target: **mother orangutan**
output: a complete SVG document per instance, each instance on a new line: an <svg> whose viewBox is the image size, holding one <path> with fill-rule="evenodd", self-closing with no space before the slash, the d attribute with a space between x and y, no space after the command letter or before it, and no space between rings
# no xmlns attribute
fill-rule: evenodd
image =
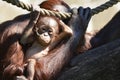
<svg viewBox="0 0 120 80"><path fill-rule="evenodd" d="M90 10L89 8L84 9L80 7L79 9L75 9L71 10L69 6L64 2L61 0L47 0L40 4L40 7L51 10L59 11L64 12L69 12L71 11L73 13L71 19L69 20L63 20L72 30L73 31L73 35L70 37L65 37L67 38L59 42L58 46L51 51L50 54L47 55L42 57L36 61L35 70L34 80L53 80L57 77L61 70L69 61L74 53L76 53L78 47L80 43L80 41L82 41L84 37L84 34L86 30L88 23L91 17ZM29 27L34 26L34 22L32 25L31 21L35 21L31 19L37 18L38 11L37 13L36 11L29 14L21 15L12 20L0 24L0 78L3 80L15 80L17 75L18 80L19 79L24 77L25 79L27 76L26 67L22 66L24 65L24 54L25 54L27 49L32 45L34 36L33 35L29 35L30 38L28 38L29 41L25 44L20 43L21 37L26 34L24 34L26 31L28 26ZM41 14L40 16L42 16ZM37 21L39 21L38 19Z"/></svg>

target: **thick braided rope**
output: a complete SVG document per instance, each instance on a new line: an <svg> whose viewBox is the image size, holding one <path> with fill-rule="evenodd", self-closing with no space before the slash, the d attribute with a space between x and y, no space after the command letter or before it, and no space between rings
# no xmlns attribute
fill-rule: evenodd
<svg viewBox="0 0 120 80"><path fill-rule="evenodd" d="M32 5L31 4L25 3L19 0L2 0L12 4L18 6L16 7L20 7L29 11L32 11L33 9Z"/></svg>
<svg viewBox="0 0 120 80"><path fill-rule="evenodd" d="M100 12L104 11L104 10L109 8L110 7L111 7L115 4L119 2L120 2L120 0L111 0L107 2L106 3L101 5L97 7L92 9L92 15L98 14ZM65 13L52 11L40 8L40 14L45 15L49 15L56 16L62 19L70 18L71 17L71 13ZM7 1L8 3L12 3L12 4L27 10L30 11L34 10L33 9L32 5L27 3L27 4L19 0L4 0L2 1Z"/></svg>
<svg viewBox="0 0 120 80"><path fill-rule="evenodd" d="M98 13L103 11L109 8L110 7L111 7L119 2L120 2L120 0L111 0L107 2L106 3L99 6L93 9L92 10L92 15L98 14Z"/></svg>

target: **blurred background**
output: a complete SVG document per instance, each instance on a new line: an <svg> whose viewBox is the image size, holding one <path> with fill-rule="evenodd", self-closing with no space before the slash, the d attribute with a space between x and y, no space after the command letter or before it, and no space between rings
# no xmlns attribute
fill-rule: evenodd
<svg viewBox="0 0 120 80"><path fill-rule="evenodd" d="M116 5L115 5L112 7L106 10L105 11L93 16L90 22L89 26L87 30L89 32L90 30L90 32L92 31L101 29L104 25L108 23L110 19L114 16L117 11L120 10L120 2ZM10 20L17 16L21 14L30 13L27 11L22 9L8 3L4 1L0 0L0 23L1 23L7 20ZM80 6L94 8L108 1L109 0L64 0L67 4L71 6L71 8L76 7L78 8ZM40 4L42 1L45 1L43 0L20 0L22 1L36 5Z"/></svg>

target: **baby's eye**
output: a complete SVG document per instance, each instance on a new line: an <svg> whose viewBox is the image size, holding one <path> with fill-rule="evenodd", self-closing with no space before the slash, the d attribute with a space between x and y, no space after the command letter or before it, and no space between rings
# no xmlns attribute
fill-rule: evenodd
<svg viewBox="0 0 120 80"><path fill-rule="evenodd" d="M51 30L50 29L48 33L51 35L52 35L53 31Z"/></svg>
<svg viewBox="0 0 120 80"><path fill-rule="evenodd" d="M43 32L43 30L42 32L39 28L37 32L40 34L44 33Z"/></svg>
<svg viewBox="0 0 120 80"><path fill-rule="evenodd" d="M43 27L41 27L41 30L43 31L47 30Z"/></svg>

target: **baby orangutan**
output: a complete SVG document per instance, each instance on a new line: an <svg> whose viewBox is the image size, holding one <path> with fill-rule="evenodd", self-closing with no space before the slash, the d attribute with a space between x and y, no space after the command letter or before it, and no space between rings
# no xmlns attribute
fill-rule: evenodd
<svg viewBox="0 0 120 80"><path fill-rule="evenodd" d="M28 75L27 78L28 80L32 80L34 79L35 69L36 61L42 57L43 57L49 54L50 51L57 47L57 43L58 44L64 39L67 37L73 36L71 35L73 34L71 29L61 21L58 19L54 17L48 16L40 16L38 20L33 29L33 34L35 37L35 39L32 45L26 52L25 60L27 64L26 67Z"/></svg>

